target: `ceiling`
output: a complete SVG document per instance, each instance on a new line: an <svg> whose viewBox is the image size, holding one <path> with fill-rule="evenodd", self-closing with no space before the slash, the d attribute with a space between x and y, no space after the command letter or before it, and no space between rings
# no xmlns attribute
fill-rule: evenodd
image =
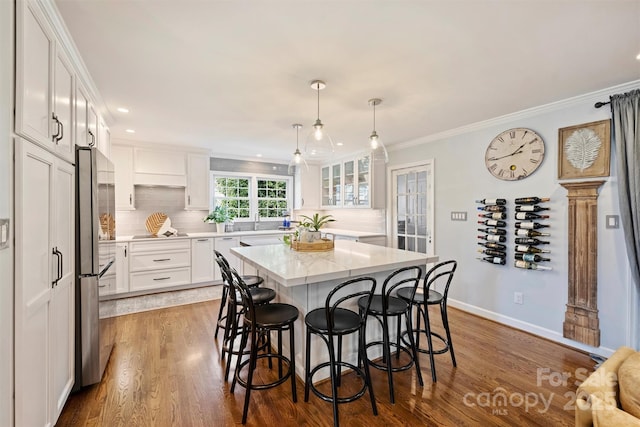
<svg viewBox="0 0 640 427"><path fill-rule="evenodd" d="M333 140L345 144L338 149L346 153L363 149L373 126L373 114L367 100L376 97L384 100L376 109L376 128L387 147L462 126L631 81L640 78L640 0L397 0L54 0L108 109L112 138L207 147L215 157L253 158L260 153L264 159L289 161L297 143L292 123L301 123L300 149L317 115L317 94L309 85L313 79L323 79L328 85L320 94L320 116ZM118 106L130 109L128 115L117 111Z"/></svg>

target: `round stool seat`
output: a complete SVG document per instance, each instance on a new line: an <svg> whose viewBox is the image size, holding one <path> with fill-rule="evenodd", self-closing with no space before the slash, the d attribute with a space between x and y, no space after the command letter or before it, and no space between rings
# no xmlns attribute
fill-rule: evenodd
<svg viewBox="0 0 640 427"><path fill-rule="evenodd" d="M443 295L437 291L429 290L427 301L428 304L438 304L443 299ZM403 288L398 290L397 295L404 300L411 303L411 288ZM424 293L416 292L413 300L415 303L424 304L425 302Z"/></svg>
<svg viewBox="0 0 640 427"><path fill-rule="evenodd" d="M245 284L249 287L255 287L260 285L264 282L264 278L261 277L256 275L243 275L241 277Z"/></svg>
<svg viewBox="0 0 640 427"><path fill-rule="evenodd" d="M347 334L356 331L360 328L361 318L358 314L350 310L341 308L337 308L334 312L334 323L333 332L336 334ZM319 308L313 310L306 315L305 320L305 324L310 328L322 333L327 333L328 331L326 312L325 308Z"/></svg>
<svg viewBox="0 0 640 427"><path fill-rule="evenodd" d="M249 292L253 300L254 304L258 305L262 305L267 303L271 301L276 298L276 293L274 289L266 288L253 287L249 288ZM241 304L241 299L237 301Z"/></svg>
<svg viewBox="0 0 640 427"><path fill-rule="evenodd" d="M272 327L292 322L298 318L299 312L297 308L289 304L275 303L256 306L255 309L255 320L258 327Z"/></svg>
<svg viewBox="0 0 640 427"><path fill-rule="evenodd" d="M389 297L388 301L389 305L387 309L387 314L392 316L402 314L406 312L408 308L409 304L405 301L401 299L394 297ZM383 315L383 296L379 295L374 295L371 301L369 310L369 314L378 315ZM361 298L358 302L358 307L362 310L366 309L366 305L367 301L366 298Z"/></svg>

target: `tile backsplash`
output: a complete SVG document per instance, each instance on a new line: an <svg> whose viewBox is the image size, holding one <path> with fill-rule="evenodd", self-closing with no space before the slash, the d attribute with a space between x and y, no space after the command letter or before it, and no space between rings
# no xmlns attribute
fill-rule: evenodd
<svg viewBox="0 0 640 427"><path fill-rule="evenodd" d="M116 211L116 232L118 236L125 236L143 234L147 234L145 223L148 216L155 212L163 212L171 219L172 227L181 232L216 232L216 225L203 222L203 218L208 214L208 210L185 210L185 188L173 187L158 187L135 186L135 211ZM281 225L280 221L263 221L258 224L257 230L274 229ZM236 222L232 228L237 231L254 229L254 222Z"/></svg>

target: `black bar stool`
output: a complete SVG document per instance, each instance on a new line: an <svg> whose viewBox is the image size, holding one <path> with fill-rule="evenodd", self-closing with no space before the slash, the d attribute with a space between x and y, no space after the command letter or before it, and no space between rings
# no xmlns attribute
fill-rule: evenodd
<svg viewBox="0 0 640 427"><path fill-rule="evenodd" d="M418 286L423 270L418 265L399 269L389 275L384 282L381 295L374 295L370 303L368 314L378 320L382 330L382 341L375 341L367 343L366 348L382 346L383 356L381 362L369 360L370 365L378 369L387 371L390 399L390 403L395 403L393 381L393 373L410 369L414 364L420 386L424 386L415 344L412 334L408 334L410 345L408 347L401 344L401 335L402 317L405 321L406 330L411 331L411 303L391 295L398 288L409 291L412 300ZM391 342L389 335L389 322L390 318L396 318L397 327L396 342ZM401 365L394 366L391 355L391 347L395 348L395 359L399 361L401 352L409 356L409 361ZM365 310L369 301L364 297L358 301L359 310Z"/></svg>
<svg viewBox="0 0 640 427"><path fill-rule="evenodd" d="M223 276L223 288L220 305L214 336L217 339L219 329L225 327L226 321L224 311L227 305L227 300L229 293L229 286L226 280L224 280L224 273L222 273L222 267L220 267L221 272ZM256 275L242 275L244 282L250 287L256 287L260 285L264 282L264 278ZM213 250L216 257L216 261L219 266L221 261L226 265L227 269L231 267L228 261L218 250Z"/></svg>
<svg viewBox="0 0 640 427"><path fill-rule="evenodd" d="M250 345L249 359L242 361L243 351L239 352L233 381L231 387L232 394L237 383L245 388L245 397L242 420L242 424L246 423L248 409L251 390L262 390L272 388L281 384L289 378L291 382L293 403L297 402L295 368L295 353L294 324L299 315L298 309L293 305L281 303L274 303L259 305L255 304L250 290L236 271L232 269L231 273L233 277L232 285L236 292L240 294L242 302L245 308L243 318L240 349L244 349L249 341ZM279 370L277 379L269 383L253 384L254 374L258 358L272 358L273 356L279 360ZM271 331L276 331L278 338L278 353L273 353L271 347L267 346L267 352L263 354L258 354L258 349L261 348L260 339L262 333L270 334ZM289 331L289 338L290 354L289 359L282 354L282 331ZM246 366L248 370L246 380L241 377L241 372ZM282 373L282 362L288 364L287 372ZM229 353L231 358L233 353Z"/></svg>
<svg viewBox="0 0 640 427"><path fill-rule="evenodd" d="M245 307L239 294L233 290L233 278L230 266L225 263L223 259L218 258L216 261L219 265L223 281L230 290L228 295L226 313L223 319L226 323L222 326L224 332L221 355L221 359L225 361L225 355L228 355L226 362L225 375L225 381L228 381L230 370L232 355L242 351L246 353L243 346L234 351L234 345L238 336L238 331L241 318L245 311ZM261 305L269 303L276 297L276 293L273 289L267 288L254 287L248 288L253 298L254 305ZM270 337L265 334L263 347L270 345Z"/></svg>
<svg viewBox="0 0 640 427"><path fill-rule="evenodd" d="M457 267L457 262L454 260L449 260L435 265L425 276L422 292L417 292L412 296L409 288L398 289L397 296L406 301L417 308L417 313L416 328L412 330L412 335L416 335L414 339L418 352L429 353L432 374L433 383L437 381L434 359L434 354L440 354L450 351L453 367L457 366L448 322L447 307L447 301L448 291ZM446 339L440 335L431 331L428 309L428 305L439 305L440 307L442 321L446 334ZM419 344L420 338L420 333L425 333L428 345L428 349L422 349ZM432 337L436 337L444 344L443 348L436 350L433 349ZM445 283L444 289L442 293L436 291L432 289L438 283L444 283ZM420 323L421 319L421 314L426 328L421 329ZM406 331L404 335L408 334Z"/></svg>
<svg viewBox="0 0 640 427"><path fill-rule="evenodd" d="M328 402L332 402L334 422L335 427L339 426L338 404L352 402L363 396L368 389L370 397L373 414L377 416L377 409L366 354L364 329L369 308L369 304L365 304L365 309L358 313L346 307L350 305L357 306L357 301L364 296L366 301L371 301L376 285L376 279L369 277L363 277L349 280L335 287L327 296L324 307L310 311L305 318L305 323L307 327L306 340L305 395L304 401L308 401L310 388L321 399ZM351 369L364 380L362 388L352 396L339 397L338 390L342 366ZM341 360L342 346L342 337L354 333L358 333L358 357L363 363L363 369L350 363ZM310 365L311 353L311 338L312 334L320 337L326 344L329 354L329 361L320 364L311 369ZM313 384L313 376L318 370L329 367L332 391L332 395L327 395L316 388ZM334 346L334 337L338 342L337 352Z"/></svg>

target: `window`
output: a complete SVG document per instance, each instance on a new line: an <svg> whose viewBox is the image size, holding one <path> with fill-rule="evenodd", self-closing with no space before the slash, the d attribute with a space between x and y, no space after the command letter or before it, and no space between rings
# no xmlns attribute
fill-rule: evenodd
<svg viewBox="0 0 640 427"><path fill-rule="evenodd" d="M260 219L271 219L276 220L282 218L285 211L289 211L292 204L292 197L293 187L291 177L276 177L245 174L235 176L229 173L220 173L212 172L212 190L213 194L211 208L218 205L226 207L231 218L235 220L253 220L257 214Z"/></svg>

